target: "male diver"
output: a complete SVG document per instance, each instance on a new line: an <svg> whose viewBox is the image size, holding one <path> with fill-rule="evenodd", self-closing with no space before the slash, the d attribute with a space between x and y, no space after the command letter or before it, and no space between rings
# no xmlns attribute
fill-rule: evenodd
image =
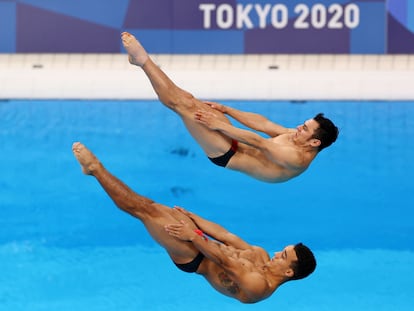
<svg viewBox="0 0 414 311"><path fill-rule="evenodd" d="M90 150L78 142L73 144L72 149L85 174L95 177L105 191L119 208L140 220L154 240L165 249L176 266L183 271L201 275L219 292L225 295L236 299L244 303L254 303L262 300L273 294L278 287L288 281L304 278L313 272L316 266L316 262L313 253L302 243L287 246L271 258L263 248L251 245L222 227L195 214L178 207L170 208L138 194L109 172Z"/></svg>
<svg viewBox="0 0 414 311"><path fill-rule="evenodd" d="M129 63L141 67L149 79L160 101L179 115L190 133L198 143L211 161L217 165L244 173L264 182L275 183L284 182L304 172L319 152L326 147L330 146L338 137L338 128L321 113L299 125L296 129L284 127L272 122L262 115L238 110L218 103L204 102L197 99L189 93L176 86L172 80L153 62L143 47L133 35L124 31L121 36L123 44L129 56ZM233 118L255 131L247 130L233 126L226 115ZM253 132L257 131L267 134L271 138L265 138Z"/></svg>

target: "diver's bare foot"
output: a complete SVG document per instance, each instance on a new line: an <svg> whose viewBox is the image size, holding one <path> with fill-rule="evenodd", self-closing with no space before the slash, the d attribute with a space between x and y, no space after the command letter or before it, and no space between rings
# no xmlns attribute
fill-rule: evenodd
<svg viewBox="0 0 414 311"><path fill-rule="evenodd" d="M122 42L124 47L128 53L129 57L129 62L134 65L136 65L142 67L148 59L149 57L147 53L143 47L135 37L131 34L127 32L123 32L121 35Z"/></svg>
<svg viewBox="0 0 414 311"><path fill-rule="evenodd" d="M75 142L72 146L72 150L74 154L74 155L80 164L82 168L83 173L89 175L93 175L94 170L96 170L101 165L99 161L92 152L79 142Z"/></svg>

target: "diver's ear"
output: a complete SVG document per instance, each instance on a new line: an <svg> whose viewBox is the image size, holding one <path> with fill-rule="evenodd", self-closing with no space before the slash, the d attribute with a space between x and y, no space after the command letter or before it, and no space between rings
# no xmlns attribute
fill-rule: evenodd
<svg viewBox="0 0 414 311"><path fill-rule="evenodd" d="M310 143L312 147L319 147L321 145L321 141L319 139L313 138L312 138Z"/></svg>
<svg viewBox="0 0 414 311"><path fill-rule="evenodd" d="M294 276L294 272L293 269L289 268L285 271L285 276L289 278L293 277Z"/></svg>

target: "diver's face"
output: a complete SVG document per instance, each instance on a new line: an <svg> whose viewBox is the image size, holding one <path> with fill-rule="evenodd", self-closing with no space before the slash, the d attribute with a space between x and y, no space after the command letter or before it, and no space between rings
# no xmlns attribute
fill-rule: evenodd
<svg viewBox="0 0 414 311"><path fill-rule="evenodd" d="M296 253L294 249L294 245L288 245L282 250L278 252L275 252L273 257L271 258L270 262L270 266L276 269L281 273L282 273L288 277L294 276L293 275L293 271L291 268L292 263L298 260Z"/></svg>
<svg viewBox="0 0 414 311"><path fill-rule="evenodd" d="M316 131L319 127L319 123L313 119L308 119L310 120L306 120L303 124L297 126L296 129L297 131L295 135L295 141L299 143L305 143L309 142L312 146L317 146L320 144L320 140L312 137Z"/></svg>

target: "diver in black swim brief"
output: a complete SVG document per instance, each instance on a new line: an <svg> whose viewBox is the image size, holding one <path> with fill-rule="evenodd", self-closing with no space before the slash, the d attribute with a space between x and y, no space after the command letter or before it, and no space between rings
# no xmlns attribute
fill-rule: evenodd
<svg viewBox="0 0 414 311"><path fill-rule="evenodd" d="M233 139L232 142L232 144L230 148L226 153L221 156L213 158L208 157L211 161L212 162L217 165L222 167L226 167L228 163L232 157L237 151L238 147L238 141Z"/></svg>
<svg viewBox="0 0 414 311"><path fill-rule="evenodd" d="M210 285L221 294L234 298L243 303L254 303L270 297L277 289L281 285L291 280L301 279L312 273L316 266L316 262L311 250L301 243L288 245L278 252L271 258L265 249L248 243L236 235L228 231L222 226L177 206L171 208L139 194L130 188L118 178L110 173L95 155L81 143L77 142L72 145L73 152L81 167L83 174L93 176L119 209L129 214L142 222L150 236L163 248L173 261L179 263L177 267L184 271L195 272L199 275L203 276ZM164 275L160 275L160 281L164 280Z"/></svg>
<svg viewBox="0 0 414 311"><path fill-rule="evenodd" d="M198 268L205 257L201 252L191 261L191 262L183 264L174 263L179 269L185 272L191 273L195 273L198 269Z"/></svg>

